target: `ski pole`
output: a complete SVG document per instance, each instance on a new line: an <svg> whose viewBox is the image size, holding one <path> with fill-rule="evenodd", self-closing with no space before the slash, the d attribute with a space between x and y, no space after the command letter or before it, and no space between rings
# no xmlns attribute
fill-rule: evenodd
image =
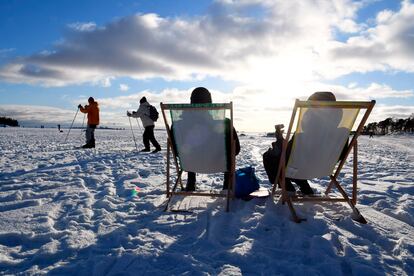
<svg viewBox="0 0 414 276"><path fill-rule="evenodd" d="M85 112L83 119L81 129L81 135L83 130L86 114Z"/></svg>
<svg viewBox="0 0 414 276"><path fill-rule="evenodd" d="M137 151L138 149L136 142L135 137L132 126L131 120L129 116L128 115L131 130L133 137L133 138L135 145Z"/></svg>
<svg viewBox="0 0 414 276"><path fill-rule="evenodd" d="M65 144L67 140L67 139L71 129L72 129L73 125L74 122L77 116L79 110L79 106L76 112L73 120L67 134L65 139L64 142Z"/></svg>

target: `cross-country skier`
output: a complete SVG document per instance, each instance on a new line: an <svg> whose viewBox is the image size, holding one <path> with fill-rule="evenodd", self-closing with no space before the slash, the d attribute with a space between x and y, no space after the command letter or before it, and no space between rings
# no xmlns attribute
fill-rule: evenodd
<svg viewBox="0 0 414 276"><path fill-rule="evenodd" d="M137 111L131 113L127 110L127 116L137 118L141 118L142 124L145 129L143 133L143 143L145 148L140 151L143 152L150 152L150 141L155 148L151 153L155 153L161 151L161 148L154 135L154 126L155 128L154 120L150 116L150 109L151 105L147 101L146 97L142 97L140 100L140 105Z"/></svg>
<svg viewBox="0 0 414 276"><path fill-rule="evenodd" d="M98 102L95 101L93 97L89 97L88 101L88 105L84 107L80 104L79 103L78 107L82 113L86 113L88 118L87 124L86 135L86 144L81 147L84 148L95 148L95 140L94 133L96 128L99 123L99 109Z"/></svg>

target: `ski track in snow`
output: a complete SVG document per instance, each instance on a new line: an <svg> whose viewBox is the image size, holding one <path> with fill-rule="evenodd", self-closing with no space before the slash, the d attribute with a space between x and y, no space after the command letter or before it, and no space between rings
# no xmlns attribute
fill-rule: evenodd
<svg viewBox="0 0 414 276"><path fill-rule="evenodd" d="M97 150L81 150L73 148L83 143L83 134L73 129L66 145L61 144L66 134L49 129L22 129L6 128L0 131L0 275L30 274L75 275L179 275L183 274L242 275L414 275L414 269L414 162L413 136L385 136L372 139L361 136L359 146L358 208L368 221L368 225L361 225L351 220L349 207L343 204L296 204L299 215L308 219L299 225L291 221L289 210L276 199L232 200L230 213L224 212L224 199L188 197L182 200L177 196L171 203L173 208L190 210L191 212L163 212L165 198L165 148L166 136L163 131L155 131L163 148L162 154L137 154L129 131L97 130ZM273 141L255 133L240 137L242 149L237 159L237 167L254 166L262 187L271 188L262 164L262 155ZM198 189L222 188L223 174L197 175ZM351 157L338 179L350 193L352 182ZM314 189L322 193L329 180L311 180ZM138 196L131 197L134 187L139 187Z"/></svg>

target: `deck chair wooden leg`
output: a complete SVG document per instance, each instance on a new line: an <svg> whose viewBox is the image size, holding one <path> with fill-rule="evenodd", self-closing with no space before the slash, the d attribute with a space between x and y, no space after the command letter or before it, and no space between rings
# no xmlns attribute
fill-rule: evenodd
<svg viewBox="0 0 414 276"><path fill-rule="evenodd" d="M358 160L357 153L357 145L358 147L357 140L354 145L353 156L353 185L352 198L352 202L355 206L356 205L357 199L357 179L358 169L357 164Z"/></svg>
<svg viewBox="0 0 414 276"><path fill-rule="evenodd" d="M354 205L356 205L357 199L357 177L358 169L357 167L358 157L357 153L358 149L358 144L356 139L355 142L353 145L353 184L352 199L351 199ZM333 181L331 181L328 186L325 192L326 197L330 192L334 184ZM337 171L334 176L331 176L331 178L336 178L335 176L339 175L339 171Z"/></svg>
<svg viewBox="0 0 414 276"><path fill-rule="evenodd" d="M299 218L293 206L293 204L289 196L288 196L286 200L286 202L292 215L294 222L299 223L303 221L305 221L307 220L303 218Z"/></svg>
<svg viewBox="0 0 414 276"><path fill-rule="evenodd" d="M230 199L232 196L232 192L233 190L235 177L234 176L234 172L231 172L230 174L229 185L227 190L226 201L226 212L229 212L230 206Z"/></svg>
<svg viewBox="0 0 414 276"><path fill-rule="evenodd" d="M281 198L282 200L282 204L287 203L289 209L292 215L294 222L299 223L302 221L304 221L307 219L299 218L293 206L292 200L291 199L287 193L286 188L285 180L284 175L284 171L282 171L280 182L282 189L282 194Z"/></svg>
<svg viewBox="0 0 414 276"><path fill-rule="evenodd" d="M325 191L325 197L326 195L327 197L330 192L332 188L333 184L333 182L331 181L328 186L326 190Z"/></svg>
<svg viewBox="0 0 414 276"><path fill-rule="evenodd" d="M176 181L168 199L168 200L164 209L164 211L168 211L169 204L173 196L173 194L175 191L179 182L180 180L181 182L181 178L182 172L181 169L178 173Z"/></svg>
<svg viewBox="0 0 414 276"><path fill-rule="evenodd" d="M167 178L166 183L166 194L167 198L170 197L170 149L171 145L168 141L167 146L167 152L166 156L167 160L167 165L166 174Z"/></svg>
<svg viewBox="0 0 414 276"><path fill-rule="evenodd" d="M365 218L361 215L359 211L355 206L348 196L345 191L341 186L336 180L337 179L332 178L332 181L342 195L344 197L351 208L353 212L353 214L352 219L362 224L367 224L367 222Z"/></svg>
<svg viewBox="0 0 414 276"><path fill-rule="evenodd" d="M287 192L285 188L285 183L284 179L280 178L279 180L280 186L282 190L281 195L282 204L283 206L286 202L287 194Z"/></svg>

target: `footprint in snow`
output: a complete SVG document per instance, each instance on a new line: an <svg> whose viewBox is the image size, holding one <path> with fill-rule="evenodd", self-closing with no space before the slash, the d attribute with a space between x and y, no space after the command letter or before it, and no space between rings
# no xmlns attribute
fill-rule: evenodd
<svg viewBox="0 0 414 276"><path fill-rule="evenodd" d="M140 177L145 178L149 177L150 173L150 171L142 169L138 171L138 173Z"/></svg>

